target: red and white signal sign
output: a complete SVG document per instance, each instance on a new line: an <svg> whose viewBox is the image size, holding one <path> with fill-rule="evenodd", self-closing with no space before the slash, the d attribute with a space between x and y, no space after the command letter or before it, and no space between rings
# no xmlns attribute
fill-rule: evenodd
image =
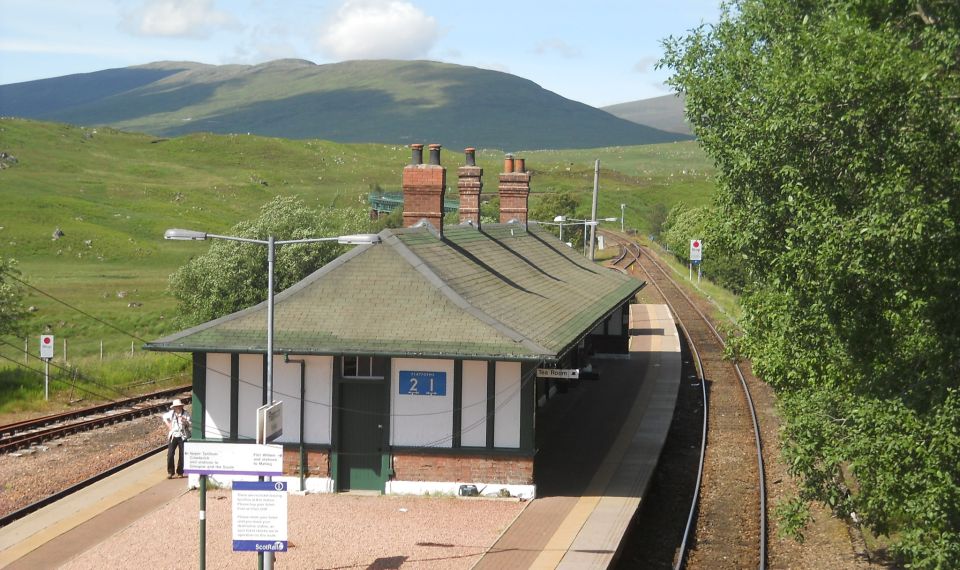
<svg viewBox="0 0 960 570"><path fill-rule="evenodd" d="M54 335L40 335L40 358L54 358Z"/></svg>
<svg viewBox="0 0 960 570"><path fill-rule="evenodd" d="M689 257L691 261L701 261L702 257L702 241L697 239L690 240L690 257Z"/></svg>

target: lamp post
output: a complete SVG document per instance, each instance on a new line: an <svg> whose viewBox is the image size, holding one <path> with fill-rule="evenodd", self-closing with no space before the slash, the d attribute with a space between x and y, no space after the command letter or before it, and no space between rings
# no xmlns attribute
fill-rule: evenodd
<svg viewBox="0 0 960 570"><path fill-rule="evenodd" d="M558 215L553 220L560 225L561 231L561 242L562 240L562 231L563 223L567 222L578 223L583 223L584 227L584 255L587 256L587 235L588 227L591 231L591 235L600 222L603 221L611 222L620 220L619 218L613 217L601 218L597 220L578 219L568 218L562 215ZM591 243L590 259L593 260L593 244Z"/></svg>
<svg viewBox="0 0 960 570"><path fill-rule="evenodd" d="M347 245L367 245L379 243L381 238L376 234L359 234L331 237L288 240L277 240L271 235L265 240L221 235L185 229L167 229L164 234L164 240L200 241L215 239L267 245L268 295L267 313L266 382L266 404L273 404L273 377L274 297L274 278L275 250L278 245L335 241ZM201 476L200 485L201 514L200 519L200 566L202 570L205 566L205 497L206 485L205 476ZM273 562L272 552L263 557L265 569L272 570Z"/></svg>

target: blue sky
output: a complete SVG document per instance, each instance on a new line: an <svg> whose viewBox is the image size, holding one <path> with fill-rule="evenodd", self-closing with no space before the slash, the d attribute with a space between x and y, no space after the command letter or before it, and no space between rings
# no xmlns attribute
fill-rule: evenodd
<svg viewBox="0 0 960 570"><path fill-rule="evenodd" d="M580 0L526 1L476 0L468 3L449 0L78 0L0 0L0 85L166 60L195 61L211 64L254 64L281 58L303 58L319 64L355 59L426 59L503 71L524 77L567 98L600 106L669 94L663 83L669 71L653 69L662 52L661 39L679 35L701 24L717 21L720 0Z"/></svg>

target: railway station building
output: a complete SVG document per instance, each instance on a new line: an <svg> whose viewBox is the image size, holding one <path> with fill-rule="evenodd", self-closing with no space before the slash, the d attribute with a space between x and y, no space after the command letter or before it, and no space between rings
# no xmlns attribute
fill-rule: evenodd
<svg viewBox="0 0 960 570"><path fill-rule="evenodd" d="M457 168L461 223L443 227L443 209L447 180L438 145L431 145L426 163L422 145L412 145L412 162L402 169L404 228L382 230L379 243L357 246L275 297L274 317L274 400L283 401L283 434L276 442L284 445L284 476L303 481L308 491L372 490L387 493L457 493L461 485L475 485L486 494L504 489L513 496L532 498L536 492L535 472L537 412L562 385L537 370L582 368L592 347L627 351L629 306L644 282L590 262L527 217L531 177L522 159L506 158L498 180L500 223L481 223L480 210L483 170L474 164L473 149L467 149L465 165ZM266 302L146 344L146 349L193 353L193 440L240 442L255 440L256 411L266 400Z"/></svg>

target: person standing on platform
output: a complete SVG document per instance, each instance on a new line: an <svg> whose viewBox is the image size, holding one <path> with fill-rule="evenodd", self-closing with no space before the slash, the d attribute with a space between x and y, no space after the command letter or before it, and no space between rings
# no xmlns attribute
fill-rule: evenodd
<svg viewBox="0 0 960 570"><path fill-rule="evenodd" d="M184 441L189 438L191 424L189 414L185 411L184 406L180 399L174 399L171 405L171 409L161 416L168 430L167 465L168 478L183 477L184 451ZM178 453L177 461L175 467L174 458L175 452Z"/></svg>

